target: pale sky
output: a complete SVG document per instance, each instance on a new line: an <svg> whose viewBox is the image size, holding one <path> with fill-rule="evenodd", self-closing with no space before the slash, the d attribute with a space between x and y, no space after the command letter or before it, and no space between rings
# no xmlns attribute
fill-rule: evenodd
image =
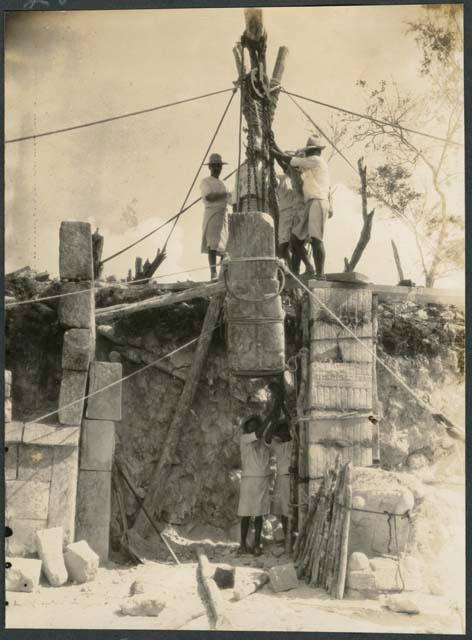
<svg viewBox="0 0 472 640"><path fill-rule="evenodd" d="M37 12L10 15L7 20L5 70L5 135L7 139L109 117L232 86L236 74L232 49L244 29L243 9ZM104 257L130 243L178 211L230 94L224 94L189 104L58 135L6 145L6 272L28 265L57 276L59 225L65 219L89 220L105 237ZM418 54L413 39L404 35L405 21L417 18L421 10L416 6L314 7L264 9L264 21L269 37L267 59L271 71L279 45L288 45L289 53L283 83L288 90L362 112L365 106L355 84L359 78L374 84L382 79L396 79L405 89L417 87ZM344 255L350 257L361 227L360 199L354 190L359 181L339 156L331 162L331 181L336 185L335 216L329 223L326 239L327 271L342 271ZM403 224L379 218L375 219L371 242L357 269L379 284L396 284L397 278L390 242L394 238L400 250L406 276L423 285L412 236ZM198 205L181 217L168 247L168 258L160 268L162 274L207 265L207 256L200 253L202 206ZM307 123L286 96L281 95L274 125L277 141L282 148L293 149L303 146L309 131ZM231 172L237 164L239 101L236 96L212 150L222 153ZM168 227L106 265L105 275L125 277L136 256L152 258L166 236ZM303 102L303 106L322 127L331 114L328 109ZM464 287L463 272L437 282L438 287ZM463 208L464 193L461 187L453 199ZM191 279L208 279L207 271L198 271ZM199 196L198 180L189 202ZM185 274L170 279L187 279Z"/></svg>

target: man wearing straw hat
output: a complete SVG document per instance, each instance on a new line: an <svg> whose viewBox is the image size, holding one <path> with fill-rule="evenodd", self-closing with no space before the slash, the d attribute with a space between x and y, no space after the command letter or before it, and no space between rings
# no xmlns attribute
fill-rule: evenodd
<svg viewBox="0 0 472 640"><path fill-rule="evenodd" d="M273 151L274 155L289 163L293 167L299 168L302 174L305 205L304 215L297 220L292 229L292 234L302 242L308 235L311 241L317 277L324 278L325 249L323 241L326 222L333 214L329 203L330 183L329 170L326 161L320 156L324 147L315 136L310 136L304 149L304 157L284 155L274 147ZM310 263L301 256L306 266Z"/></svg>
<svg viewBox="0 0 472 640"><path fill-rule="evenodd" d="M227 192L225 185L219 178L224 163L220 154L212 153L207 164L210 169L210 175L202 180L200 184L200 189L204 205L204 211L201 252L208 254L211 276L212 280L217 278L216 261L217 255L222 256L224 255L228 238L228 228L227 205L232 195Z"/></svg>

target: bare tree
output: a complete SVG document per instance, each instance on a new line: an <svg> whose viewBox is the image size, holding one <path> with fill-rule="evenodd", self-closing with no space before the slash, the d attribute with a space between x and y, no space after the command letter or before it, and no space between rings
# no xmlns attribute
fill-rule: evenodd
<svg viewBox="0 0 472 640"><path fill-rule="evenodd" d="M452 210L450 191L463 171L461 166L463 150L457 143L463 128L463 93L462 60L463 38L460 22L461 5L427 5L421 19L407 24L407 34L414 36L421 55L419 87L425 87L413 95L401 89L397 83L384 81L374 88L369 87L365 81L359 81L358 85L366 95L366 114L387 124L351 117L341 119L351 126L351 146L360 144L384 160L368 176L368 194L406 224L414 233L426 286L432 287L438 279L463 267L463 239L464 213ZM429 131L444 141L416 136L399 127L413 128Z"/></svg>

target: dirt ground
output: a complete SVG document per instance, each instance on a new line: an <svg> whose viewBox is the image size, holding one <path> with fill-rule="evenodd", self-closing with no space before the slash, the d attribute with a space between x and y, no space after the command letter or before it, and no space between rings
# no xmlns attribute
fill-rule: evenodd
<svg viewBox="0 0 472 640"><path fill-rule="evenodd" d="M423 502L421 539L430 552L431 562L437 568L441 586L436 595L421 593L412 594L422 613L414 615L392 612L385 607L386 595L376 600L330 599L323 590L310 588L300 581L297 589L275 594L269 584L239 602L235 601L233 589L220 590L224 599L225 615L231 630L260 631L281 631L463 634L465 603L465 494L460 471L456 479L448 464L445 469L437 468L423 477L423 487L430 490L430 498ZM175 546L183 563L177 567L171 560L164 562L148 561L140 565L111 563L100 568L95 580L85 584L68 584L58 588L51 587L43 580L40 589L33 593L7 593L6 628L193 630L210 630L211 626L204 595L198 580L194 540L187 539L188 547L185 554L181 545ZM197 543L204 548L212 564L229 564L237 567L235 590L261 571L289 561L280 544L266 544L260 559L250 555L238 557L235 552L238 544L201 540ZM158 616L124 616L120 605L153 597L165 605ZM139 586L138 595L130 596L130 588L136 581ZM437 546L431 546L431 540L439 541Z"/></svg>
<svg viewBox="0 0 472 640"><path fill-rule="evenodd" d="M156 629L207 630L211 628L204 600L198 586L196 562L188 562L181 565L147 562L137 566L122 566L114 564L101 568L95 580L89 583L52 588L43 583L37 593L7 593L6 628L104 629ZM301 582L299 588L284 593L274 593L269 585L238 602L233 601L233 589L221 590L225 600L225 613L230 629L236 630L333 632L342 631L365 633L430 633L453 634L462 633L461 620L446 597L414 594L422 609L421 614L412 615L390 612L384 606L384 600L331 600L322 589L310 589ZM154 598L166 604L158 617L124 616L120 611L121 604L131 602L130 587L137 580L145 593L134 596L134 600ZM233 552L220 559L225 562L238 565L238 581L244 581L260 569L254 569L254 559L250 556L240 559L235 557ZM261 562L266 565L286 562L287 558L283 555L276 559L268 554Z"/></svg>

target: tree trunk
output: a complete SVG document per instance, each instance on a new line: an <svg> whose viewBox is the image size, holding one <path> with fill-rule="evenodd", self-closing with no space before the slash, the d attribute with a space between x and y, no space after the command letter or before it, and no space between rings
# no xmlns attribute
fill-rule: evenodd
<svg viewBox="0 0 472 640"><path fill-rule="evenodd" d="M358 168L361 184L362 213L363 225L360 236L349 262L345 257L345 272L353 272L359 261L371 237L371 233L375 209L368 213L367 208L367 168L363 162L363 158L358 159Z"/></svg>

